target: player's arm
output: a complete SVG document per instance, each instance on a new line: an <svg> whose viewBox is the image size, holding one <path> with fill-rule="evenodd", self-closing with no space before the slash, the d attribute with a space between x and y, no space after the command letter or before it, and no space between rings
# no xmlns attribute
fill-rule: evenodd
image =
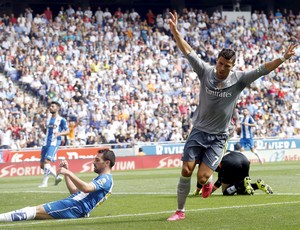
<svg viewBox="0 0 300 230"><path fill-rule="evenodd" d="M291 44L288 48L283 56L283 57L275 59L269 62L265 63L264 64L265 68L270 72L274 70L286 60L287 60L294 55L295 55L295 48L299 45L295 44Z"/></svg>
<svg viewBox="0 0 300 230"><path fill-rule="evenodd" d="M243 125L253 127L257 126L256 125L256 124L255 120L251 117L248 119L248 122L244 122Z"/></svg>
<svg viewBox="0 0 300 230"><path fill-rule="evenodd" d="M58 133L57 132L57 136L65 136L69 134L70 132L69 127L68 129L67 123L65 119L62 119L61 123L62 131Z"/></svg>
<svg viewBox="0 0 300 230"><path fill-rule="evenodd" d="M57 134L57 136L64 136L68 135L70 131L69 130L69 129L62 131Z"/></svg>
<svg viewBox="0 0 300 230"><path fill-rule="evenodd" d="M192 50L191 46L184 40L182 36L178 30L177 26L177 22L178 16L176 12L173 13L175 14L170 13L171 17L171 19L169 19L169 24L172 35L173 33L174 40L175 40L178 47L184 55L185 55L191 52Z"/></svg>
<svg viewBox="0 0 300 230"><path fill-rule="evenodd" d="M70 193L72 194L78 191L81 191L87 193L94 191L95 191L95 187L93 183L87 183L79 178L72 172L68 169L68 164L65 160L60 163L60 167L57 172L57 174L61 174L64 175L66 183L66 185Z"/></svg>
<svg viewBox="0 0 300 230"><path fill-rule="evenodd" d="M244 125L252 127L255 127L257 125L254 123L243 123Z"/></svg>

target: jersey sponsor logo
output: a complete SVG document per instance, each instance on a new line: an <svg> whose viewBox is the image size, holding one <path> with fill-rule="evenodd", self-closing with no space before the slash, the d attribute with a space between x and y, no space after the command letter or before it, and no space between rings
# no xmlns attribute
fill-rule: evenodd
<svg viewBox="0 0 300 230"><path fill-rule="evenodd" d="M231 92L217 91L211 90L206 87L206 93L210 95L224 98L227 98L232 96L232 93Z"/></svg>

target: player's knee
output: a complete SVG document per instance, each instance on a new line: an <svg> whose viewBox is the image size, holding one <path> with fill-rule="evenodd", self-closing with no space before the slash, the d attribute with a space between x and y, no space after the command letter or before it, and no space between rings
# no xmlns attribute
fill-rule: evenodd
<svg viewBox="0 0 300 230"><path fill-rule="evenodd" d="M201 174L199 175L198 175L197 179L199 183L203 185L207 182L211 175Z"/></svg>
<svg viewBox="0 0 300 230"><path fill-rule="evenodd" d="M181 172L182 176L189 177L192 175L193 171L187 167L183 167L182 170L182 174Z"/></svg>

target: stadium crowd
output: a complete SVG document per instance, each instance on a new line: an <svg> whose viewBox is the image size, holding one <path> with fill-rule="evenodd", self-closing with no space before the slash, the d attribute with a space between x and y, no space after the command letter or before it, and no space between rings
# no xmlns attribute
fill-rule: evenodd
<svg viewBox="0 0 300 230"><path fill-rule="evenodd" d="M3 14L0 21L0 67L3 73L0 77L0 126L1 148L17 149L41 146L44 136L39 127L49 114L47 106L50 101L58 101L61 105L61 115L67 118L71 133L63 144L74 146L113 143L126 147L139 142L184 141L191 129L191 121L198 99L199 82L183 55L178 51L170 33L168 21L170 8L158 14L154 14L150 9L146 15L141 15L133 9L124 11L120 8L114 12L99 7L94 11L89 7L83 9L69 5L65 10L63 6L57 15L53 15L49 6L42 12L35 13L29 7L19 16ZM252 11L251 20L241 17L231 23L217 11L209 15L201 9L185 9L179 15L179 25L181 32L202 59L214 65L217 53L224 47L236 49L237 57L235 70L251 70L261 63L281 56L290 42L300 42L300 13L294 15L293 10L279 9L275 12ZM242 117L242 108L247 107L256 122L255 137L278 137L283 138L300 137L300 67L298 50L297 57L286 62L270 77L262 77L243 92L236 108L236 115L232 120L237 128ZM239 137L238 129L234 129L233 137Z"/></svg>

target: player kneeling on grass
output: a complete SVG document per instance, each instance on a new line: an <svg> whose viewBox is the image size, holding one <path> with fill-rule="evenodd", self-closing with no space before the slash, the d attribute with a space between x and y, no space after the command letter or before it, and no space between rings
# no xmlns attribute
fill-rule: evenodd
<svg viewBox="0 0 300 230"><path fill-rule="evenodd" d="M68 169L68 162L64 160L61 163L57 173L64 175L66 184L69 191L72 195L65 199L60 200L33 207L26 207L22 209L2 214L0 214L0 221L13 221L30 220L34 219L38 220L47 219L62 219L75 218L88 217L90 212L98 205L106 200L111 193L113 186L113 179L111 174L111 170L115 163L115 155L113 151L107 149L99 150L93 162L94 168L94 172L99 175L89 183L84 182Z"/></svg>
<svg viewBox="0 0 300 230"><path fill-rule="evenodd" d="M254 195L254 191L259 189L268 194L272 194L273 193L272 189L269 185L265 184L263 180L259 179L254 183L251 183L251 180L249 176L250 162L246 156L241 152L242 147L240 143L236 143L234 147L234 151L227 151L218 167L217 166L216 172L218 172L218 180L214 184L212 192L216 191L222 184L222 189L223 195L232 195L237 194L241 195L243 194L250 195ZM200 195L202 186L201 184L197 183L197 188L193 194L194 195Z"/></svg>

